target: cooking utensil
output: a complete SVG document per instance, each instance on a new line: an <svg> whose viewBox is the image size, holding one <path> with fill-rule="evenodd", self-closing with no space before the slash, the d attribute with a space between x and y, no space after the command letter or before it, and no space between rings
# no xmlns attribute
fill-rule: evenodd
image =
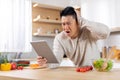
<svg viewBox="0 0 120 80"><path fill-rule="evenodd" d="M107 68L108 64L108 61L111 57L115 49L115 46L114 46L109 49L111 50L108 50L107 56L102 66L102 68L103 70Z"/></svg>

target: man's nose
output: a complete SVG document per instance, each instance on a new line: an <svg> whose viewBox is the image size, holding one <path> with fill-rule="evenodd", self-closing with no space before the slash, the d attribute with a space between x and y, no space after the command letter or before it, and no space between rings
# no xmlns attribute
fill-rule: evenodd
<svg viewBox="0 0 120 80"><path fill-rule="evenodd" d="M65 29L69 29L69 27L66 23L66 25L64 25L64 29L67 30Z"/></svg>

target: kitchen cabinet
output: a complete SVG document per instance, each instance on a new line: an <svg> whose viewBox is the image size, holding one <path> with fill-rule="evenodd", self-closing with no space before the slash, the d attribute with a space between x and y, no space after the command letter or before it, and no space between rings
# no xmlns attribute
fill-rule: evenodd
<svg viewBox="0 0 120 80"><path fill-rule="evenodd" d="M32 20L33 18L32 25L32 32L33 36L50 36L54 37L56 35L55 31L58 30L58 32L61 32L62 30L60 18L60 12L63 8L55 6L48 5L37 3L33 3L32 6L33 4L32 9Z"/></svg>

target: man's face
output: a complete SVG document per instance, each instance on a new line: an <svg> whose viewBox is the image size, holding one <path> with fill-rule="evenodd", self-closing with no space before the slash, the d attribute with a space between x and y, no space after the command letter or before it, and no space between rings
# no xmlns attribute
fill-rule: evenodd
<svg viewBox="0 0 120 80"><path fill-rule="evenodd" d="M75 18L72 18L74 17L69 15L67 16L63 16L61 17L62 27L65 32L68 36L72 38L76 37L76 34L78 34L78 26L76 22Z"/></svg>

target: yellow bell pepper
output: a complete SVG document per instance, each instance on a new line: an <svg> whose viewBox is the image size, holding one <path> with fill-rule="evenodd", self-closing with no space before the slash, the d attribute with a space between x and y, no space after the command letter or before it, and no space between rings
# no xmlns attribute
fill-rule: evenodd
<svg viewBox="0 0 120 80"><path fill-rule="evenodd" d="M11 64L9 63L4 63L0 65L2 71L7 71L11 70Z"/></svg>

